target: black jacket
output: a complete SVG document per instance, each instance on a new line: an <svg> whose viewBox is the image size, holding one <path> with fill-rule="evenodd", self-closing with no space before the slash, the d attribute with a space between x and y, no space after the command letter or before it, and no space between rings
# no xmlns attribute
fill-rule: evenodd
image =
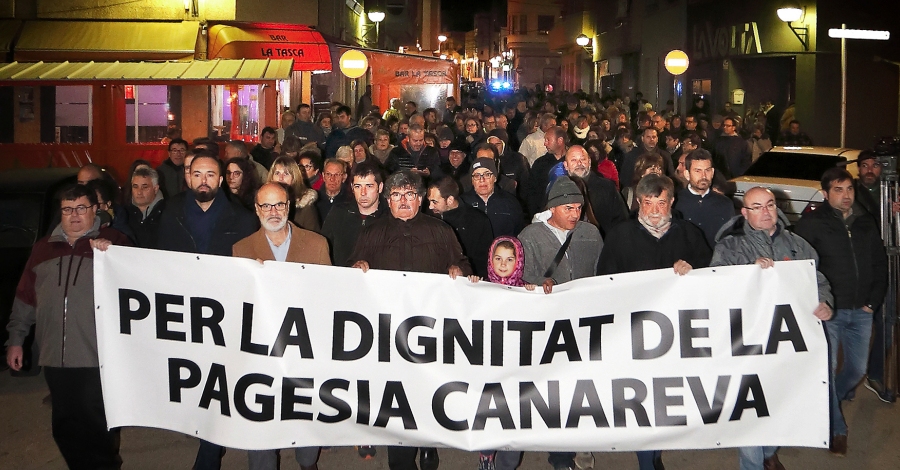
<svg viewBox="0 0 900 470"><path fill-rule="evenodd" d="M700 196L693 193L687 188L678 191L674 208L682 214L683 218L697 226L703 231L709 245L714 248L716 234L735 214L734 204L728 197L711 190L704 196Z"/></svg>
<svg viewBox="0 0 900 470"><path fill-rule="evenodd" d="M359 235L365 227L372 224L375 220L384 215L386 205L384 201L380 201L378 210L372 214L365 216L359 215L358 204L354 201L346 201L334 206L330 211L323 224L321 233L328 241L330 246L333 266L349 266L348 261L356 244Z"/></svg>
<svg viewBox="0 0 900 470"><path fill-rule="evenodd" d="M557 158L553 153L548 153L535 160L531 167L527 190L528 191L527 206L528 215L532 215L541 211L546 202L547 194L547 187L549 183L549 175L554 166L562 160Z"/></svg>
<svg viewBox="0 0 900 470"><path fill-rule="evenodd" d="M617 190L614 182L591 172L584 181L588 191L588 197L595 217L600 225L599 229L604 238L612 229L616 225L628 219L628 213L627 208L622 198Z"/></svg>
<svg viewBox="0 0 900 470"><path fill-rule="evenodd" d="M162 199L154 205L145 218L140 209L130 203L125 206L128 224L132 232L135 245L142 248L155 248L158 244L158 235L159 227L163 212L166 206L166 199Z"/></svg>
<svg viewBox="0 0 900 470"><path fill-rule="evenodd" d="M853 216L849 231L841 215L826 202L804 216L796 223L795 232L809 242L819 255L819 269L829 281L835 301L834 309L854 309L869 305L876 309L883 302L887 287L887 259L877 223L872 215L867 213L858 205L854 205L853 209L858 215Z"/></svg>
<svg viewBox="0 0 900 470"><path fill-rule="evenodd" d="M324 183L318 191L318 197L315 203L316 209L319 216L320 225L323 224L328 215L330 210L337 204L349 201L350 202L354 202L354 197L347 188L345 184L341 186L341 191L334 198L330 198L327 194Z"/></svg>
<svg viewBox="0 0 900 470"><path fill-rule="evenodd" d="M455 209L444 212L440 215L441 219L453 228L459 240L463 250L475 274L485 279L488 274L487 268L489 260L489 251L494 238L493 231L490 220L485 214L464 204L461 204Z"/></svg>
<svg viewBox="0 0 900 470"><path fill-rule="evenodd" d="M523 213L521 205L514 195L504 190L500 186L495 184L494 191L486 203L473 189L461 195L461 199L465 204L486 214L491 224L494 236L517 236L525 226Z"/></svg>
<svg viewBox="0 0 900 470"><path fill-rule="evenodd" d="M504 151L500 156L500 161L499 170L501 174L516 182L515 194L521 203L526 203L528 195L527 191L529 176L529 166L524 156L520 153L512 150L509 145L505 145Z"/></svg>
<svg viewBox="0 0 900 470"><path fill-rule="evenodd" d="M220 215L214 225L209 246L204 254L231 256L233 245L239 241L255 232L258 228L258 218L243 207L240 203L229 200L220 188L213 204L223 204ZM185 211L185 197L194 198L193 191L185 191L169 199L160 219L157 248L170 251L193 253L200 253L198 246L188 228Z"/></svg>
<svg viewBox="0 0 900 470"><path fill-rule="evenodd" d="M676 261L683 260L689 263L694 269L707 267L711 261L712 252L699 228L687 221L673 218L669 229L659 240L650 234L637 219L631 219L615 226L607 236L599 259L598 274L612 274L673 267Z"/></svg>

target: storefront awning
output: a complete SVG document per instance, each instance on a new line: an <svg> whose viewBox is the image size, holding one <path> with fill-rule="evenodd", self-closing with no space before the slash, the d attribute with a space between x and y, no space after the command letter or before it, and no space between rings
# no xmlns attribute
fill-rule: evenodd
<svg viewBox="0 0 900 470"><path fill-rule="evenodd" d="M0 56L3 56L9 53L11 49L12 43L19 29L21 21L15 20L0 20Z"/></svg>
<svg viewBox="0 0 900 470"><path fill-rule="evenodd" d="M269 81L290 79L292 70L292 60L238 59L234 60L219 59L208 61L176 62L44 62L30 63L14 62L0 65L0 85L17 84L45 85L54 82L67 85L102 82L126 82L130 84L155 83L166 81L175 84L208 84Z"/></svg>
<svg viewBox="0 0 900 470"><path fill-rule="evenodd" d="M208 50L207 54L208 58L251 59L294 59L294 71L314 71L329 72L333 69L328 46L320 33L308 27L283 25L262 28L217 24L208 29Z"/></svg>
<svg viewBox="0 0 900 470"><path fill-rule="evenodd" d="M176 22L75 21L26 21L14 50L14 61L69 61L164 60L190 61L194 58L197 39L200 28L199 22L190 21Z"/></svg>

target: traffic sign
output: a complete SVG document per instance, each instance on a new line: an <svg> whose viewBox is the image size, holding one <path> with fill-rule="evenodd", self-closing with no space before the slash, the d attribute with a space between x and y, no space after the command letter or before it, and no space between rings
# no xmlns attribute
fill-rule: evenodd
<svg viewBox="0 0 900 470"><path fill-rule="evenodd" d="M366 55L360 51L351 49L343 53L339 61L340 71L349 78L358 78L364 75L368 68L368 61Z"/></svg>
<svg viewBox="0 0 900 470"><path fill-rule="evenodd" d="M681 75L688 69L689 61L687 54L680 50L671 50L666 56L664 62L666 68L669 73L673 75Z"/></svg>

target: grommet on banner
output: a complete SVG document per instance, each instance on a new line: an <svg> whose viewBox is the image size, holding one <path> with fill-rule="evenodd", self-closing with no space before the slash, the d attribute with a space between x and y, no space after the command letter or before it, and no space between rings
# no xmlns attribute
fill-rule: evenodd
<svg viewBox="0 0 900 470"><path fill-rule="evenodd" d="M196 260L200 260L200 257L198 256L197 255Z"/></svg>

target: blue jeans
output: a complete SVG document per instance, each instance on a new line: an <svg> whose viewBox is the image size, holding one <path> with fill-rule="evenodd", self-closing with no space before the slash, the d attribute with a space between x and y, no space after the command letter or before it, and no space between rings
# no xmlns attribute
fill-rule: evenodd
<svg viewBox="0 0 900 470"><path fill-rule="evenodd" d="M831 419L832 435L847 435L847 429L840 407L840 403L859 383L866 372L872 328L873 315L861 309L837 309L831 320L825 322L828 337L832 379L831 394ZM843 363L840 372L837 371L837 358L839 345L843 354Z"/></svg>
<svg viewBox="0 0 900 470"><path fill-rule="evenodd" d="M655 470L655 466L654 464L656 459L661 457L661 452L663 451L657 450L651 451L637 451L636 453L639 465L639 470Z"/></svg>
<svg viewBox="0 0 900 470"><path fill-rule="evenodd" d="M550 452L548 456L548 463L554 468L564 468L568 467L575 468L574 464L575 452Z"/></svg>
<svg viewBox="0 0 900 470"><path fill-rule="evenodd" d="M742 447L738 449L739 453L739 462L740 470L763 470L764 460L771 457L775 454L777 447Z"/></svg>

